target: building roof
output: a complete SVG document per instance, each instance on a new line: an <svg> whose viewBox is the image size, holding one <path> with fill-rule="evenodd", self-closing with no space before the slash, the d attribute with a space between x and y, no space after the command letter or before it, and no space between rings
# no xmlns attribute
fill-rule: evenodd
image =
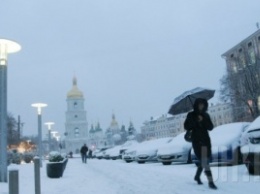
<svg viewBox="0 0 260 194"><path fill-rule="evenodd" d="M93 125L92 123L91 128L89 132L90 133L95 133L95 131Z"/></svg>
<svg viewBox="0 0 260 194"><path fill-rule="evenodd" d="M117 127L118 127L118 122L116 121L115 114L112 115L112 120L110 126L110 128Z"/></svg>
<svg viewBox="0 0 260 194"><path fill-rule="evenodd" d="M73 79L73 84L72 88L67 94L67 98L83 98L84 96L82 92L82 91L79 90L77 86L77 80L75 76Z"/></svg>
<svg viewBox="0 0 260 194"><path fill-rule="evenodd" d="M240 42L227 51L220 56L225 57L232 53L234 50L235 49L242 44L246 43L250 40L257 35L260 35L260 29L258 29L258 30L246 38L244 39Z"/></svg>
<svg viewBox="0 0 260 194"><path fill-rule="evenodd" d="M100 124L98 121L96 128L95 127L95 132L99 132L102 131L102 127L101 129Z"/></svg>

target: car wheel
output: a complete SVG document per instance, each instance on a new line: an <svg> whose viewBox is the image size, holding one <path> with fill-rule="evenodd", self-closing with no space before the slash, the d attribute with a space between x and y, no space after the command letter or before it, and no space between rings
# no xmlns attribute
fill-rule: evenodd
<svg viewBox="0 0 260 194"><path fill-rule="evenodd" d="M146 162L144 161L138 161L139 164L144 164Z"/></svg>
<svg viewBox="0 0 260 194"><path fill-rule="evenodd" d="M171 165L173 163L171 162L162 162L163 165Z"/></svg>
<svg viewBox="0 0 260 194"><path fill-rule="evenodd" d="M246 166L250 175L260 175L260 166L256 166L251 164L247 164Z"/></svg>
<svg viewBox="0 0 260 194"><path fill-rule="evenodd" d="M127 163L131 163L133 161L126 160L125 162Z"/></svg>

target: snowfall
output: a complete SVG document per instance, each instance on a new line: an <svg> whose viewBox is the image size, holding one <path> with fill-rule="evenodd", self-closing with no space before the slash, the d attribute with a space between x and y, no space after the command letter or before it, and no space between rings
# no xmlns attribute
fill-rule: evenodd
<svg viewBox="0 0 260 194"><path fill-rule="evenodd" d="M94 159L88 160L87 164L83 164L80 158L71 158L69 162L62 178L56 179L51 179L46 176L46 163L41 169L41 194L80 194L84 193L93 194L190 194L213 193L230 194L234 193L239 194L249 193L254 194L259 192L260 188L260 176L249 176L245 166L243 165L229 167L225 166L221 167L213 166L212 169L218 190L209 190L206 181L206 177L202 174L203 185L197 185L193 179L196 168L194 164L175 164L168 166L164 166L160 163L156 163L138 164L134 162L128 164L121 160L111 161L113 160L100 160ZM13 165L10 167L19 169L19 188L21 194L34 194L34 168L33 164L24 164L20 165ZM0 183L0 194L8 194L8 183Z"/></svg>

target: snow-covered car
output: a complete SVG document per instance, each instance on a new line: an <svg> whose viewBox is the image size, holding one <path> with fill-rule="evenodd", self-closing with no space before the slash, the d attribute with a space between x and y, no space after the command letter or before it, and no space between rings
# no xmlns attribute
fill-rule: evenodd
<svg viewBox="0 0 260 194"><path fill-rule="evenodd" d="M128 141L123 144L124 145L119 145L108 149L103 152L103 158L106 159L110 159L114 160L118 159L122 159L122 156L127 149L136 144L138 144L138 142L134 140L128 140Z"/></svg>
<svg viewBox="0 0 260 194"><path fill-rule="evenodd" d="M110 149L107 147L103 147L105 148L102 148L98 151L100 152L97 152L95 156L96 156L97 159L104 159L106 152L107 149Z"/></svg>
<svg viewBox="0 0 260 194"><path fill-rule="evenodd" d="M243 134L241 138L241 152L243 156L243 160L248 170L249 174L260 174L260 117L259 117L254 121L252 123Z"/></svg>
<svg viewBox="0 0 260 194"><path fill-rule="evenodd" d="M100 149L95 149L92 153L92 158L96 158L97 153L101 152L100 151Z"/></svg>
<svg viewBox="0 0 260 194"><path fill-rule="evenodd" d="M120 152L121 146L116 146L107 150L106 151L104 157L106 159L111 159L115 160L120 158Z"/></svg>
<svg viewBox="0 0 260 194"><path fill-rule="evenodd" d="M142 143L136 143L138 144L134 144L128 147L128 149L124 151L123 155L122 153L122 158L125 162L129 163L135 161L136 155L136 151L138 148Z"/></svg>
<svg viewBox="0 0 260 194"><path fill-rule="evenodd" d="M123 159L123 156L128 149L134 146L140 144L135 140L132 139L127 141L121 146L119 153L119 158L122 159Z"/></svg>
<svg viewBox="0 0 260 194"><path fill-rule="evenodd" d="M158 149L157 156L158 161L161 162L162 162L163 165L169 165L173 162L178 162L191 163L191 154L192 144L188 142L185 141L184 137L185 133L181 133L172 139L173 140L164 146Z"/></svg>
<svg viewBox="0 0 260 194"><path fill-rule="evenodd" d="M243 122L239 122L235 123L225 124L214 128L209 134L211 139L212 151L212 157L210 161L211 163L224 164L232 164L230 165L242 163L242 155L240 149L240 139L242 134L246 129L249 125L251 123ZM192 149L192 160L197 166L198 162L198 161Z"/></svg>
<svg viewBox="0 0 260 194"><path fill-rule="evenodd" d="M141 164L149 161L150 162L158 162L157 157L157 155L158 149L164 146L168 143L172 141L172 138L161 138L159 139L146 141L141 143L136 150L136 156L135 158L138 163Z"/></svg>

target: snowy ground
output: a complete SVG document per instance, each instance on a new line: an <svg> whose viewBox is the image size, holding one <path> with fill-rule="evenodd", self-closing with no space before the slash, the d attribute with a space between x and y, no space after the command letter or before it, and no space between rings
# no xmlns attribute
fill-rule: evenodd
<svg viewBox="0 0 260 194"><path fill-rule="evenodd" d="M195 166L193 165L180 164L165 166L159 163L142 164L132 163L128 164L120 160L115 161L107 160L88 160L88 164L82 164L79 158L69 159L67 167L62 178L58 179L51 179L47 178L45 165L41 170L42 186L42 194L80 194L84 193L93 194L182 194L219 193L223 194L238 193L257 193L260 189L260 176L249 176L246 169L243 165L231 167L212 167L215 180L219 190L215 191L209 190L206 183L206 179L203 174L202 179L205 185L199 186L192 180L195 172ZM20 193L25 194L34 194L33 164L26 164L17 166L20 174ZM0 194L8 194L8 185L0 182Z"/></svg>

